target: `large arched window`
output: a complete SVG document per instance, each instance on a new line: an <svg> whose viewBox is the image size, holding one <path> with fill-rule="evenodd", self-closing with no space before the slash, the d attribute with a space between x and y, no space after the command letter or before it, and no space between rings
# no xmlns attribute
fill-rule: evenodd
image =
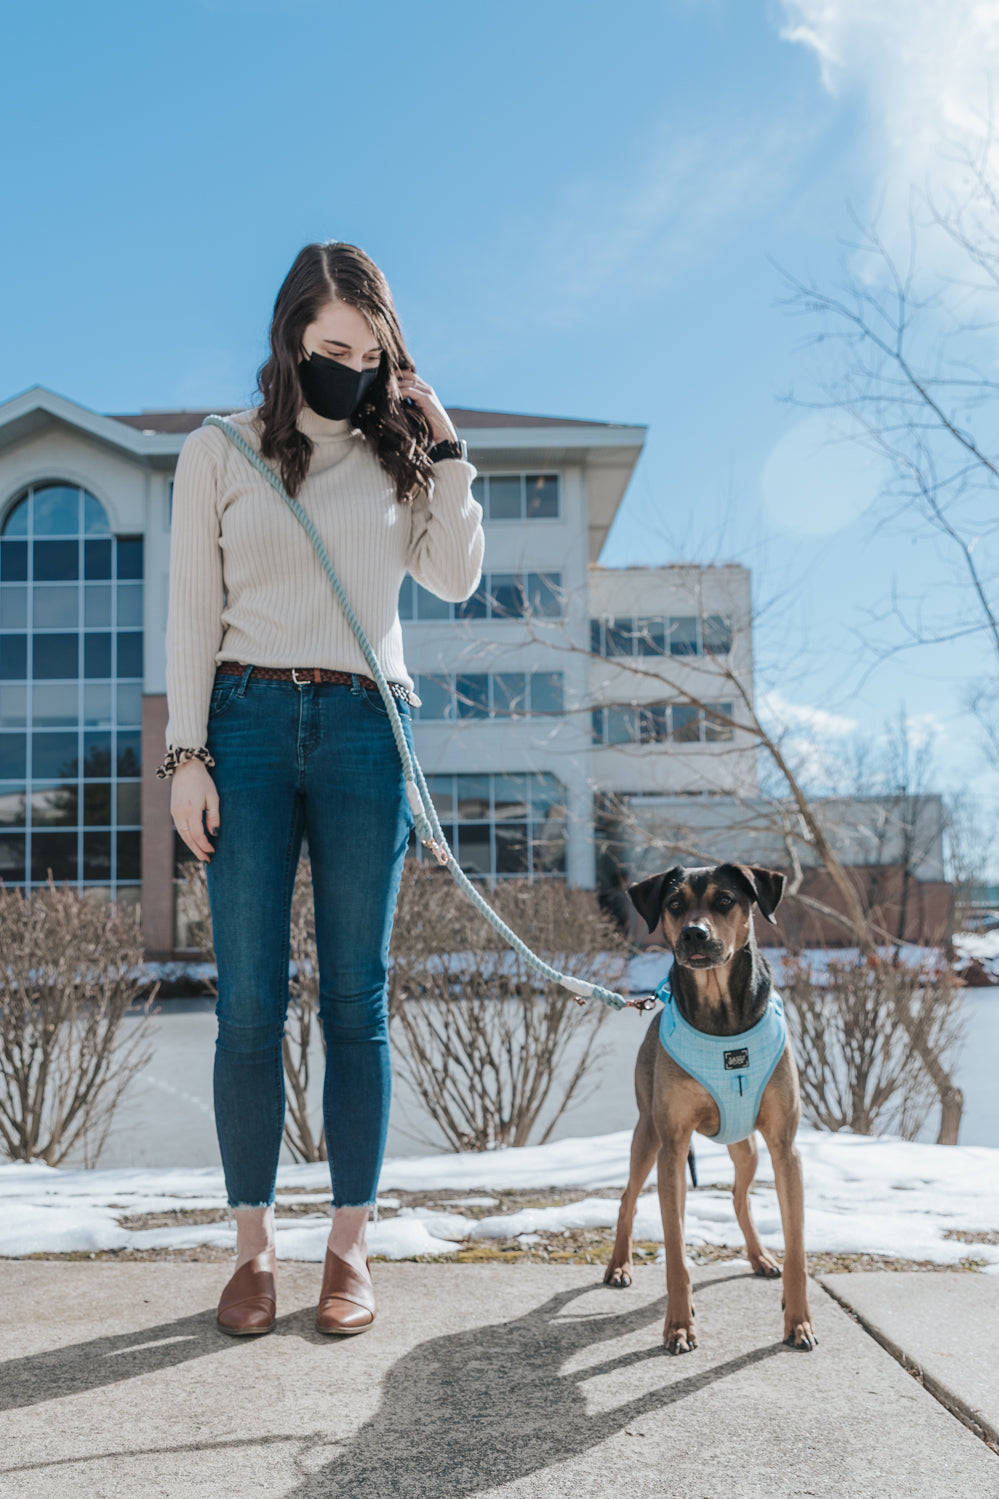
<svg viewBox="0 0 999 1499"><path fill-rule="evenodd" d="M50 868L55 881L84 887L95 895L136 902L140 878L140 755L143 676L143 538L112 535L106 512L96 497L78 486L53 481L32 486L14 499L0 532L0 876L10 885L44 885Z"/></svg>

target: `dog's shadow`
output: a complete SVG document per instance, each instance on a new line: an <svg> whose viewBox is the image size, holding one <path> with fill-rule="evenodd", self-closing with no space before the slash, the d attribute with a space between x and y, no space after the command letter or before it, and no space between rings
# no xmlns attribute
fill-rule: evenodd
<svg viewBox="0 0 999 1499"><path fill-rule="evenodd" d="M607 1312L574 1311L573 1302L597 1289L595 1285L561 1292L518 1318L428 1340L411 1349L387 1373L378 1410L343 1446L343 1450L285 1495L283 1499L315 1499L362 1494L404 1496L471 1496L579 1456L645 1415L656 1412L781 1351L780 1342L758 1347L714 1367L698 1369L667 1355L660 1340L665 1298L623 1308L619 1292L607 1290ZM583 1386L589 1380L634 1369L642 1393L606 1411L590 1411ZM565 1367L579 1352L649 1327L650 1345L566 1372ZM660 1364L661 1378L640 1370L649 1360ZM727 1276L694 1287L703 1296ZM349 1367L345 1358L342 1377L349 1382Z"/></svg>

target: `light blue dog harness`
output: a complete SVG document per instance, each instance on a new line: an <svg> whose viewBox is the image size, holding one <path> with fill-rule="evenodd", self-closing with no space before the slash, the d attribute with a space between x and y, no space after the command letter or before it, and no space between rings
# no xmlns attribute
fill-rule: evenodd
<svg viewBox="0 0 999 1499"><path fill-rule="evenodd" d="M695 1028L683 1017L668 986L668 979L663 980L654 993L664 1004L659 1023L659 1038L666 1052L713 1096L719 1110L720 1128L710 1139L724 1145L747 1139L754 1131L762 1094L784 1050L787 1039L787 1025L781 997L772 989L762 1020L745 1032L727 1036L709 1035Z"/></svg>

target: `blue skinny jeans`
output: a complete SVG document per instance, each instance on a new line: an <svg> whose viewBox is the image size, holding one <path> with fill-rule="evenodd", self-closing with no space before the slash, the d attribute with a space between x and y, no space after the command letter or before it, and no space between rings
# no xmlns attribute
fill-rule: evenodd
<svg viewBox="0 0 999 1499"><path fill-rule="evenodd" d="M211 771L219 796L220 826L206 870L218 980L214 1091L216 1125L230 1209L272 1204L286 1112L282 1043L289 996L290 908L304 831L307 835L314 894L320 1017L326 1048L323 1114L334 1207L374 1205L385 1145L391 1094L387 1009L388 948L412 818L387 710L377 691L365 690L355 676L349 685L252 678L249 665L241 676L217 673L211 692L206 743L216 763ZM399 700L405 735L411 746L410 705Z"/></svg>

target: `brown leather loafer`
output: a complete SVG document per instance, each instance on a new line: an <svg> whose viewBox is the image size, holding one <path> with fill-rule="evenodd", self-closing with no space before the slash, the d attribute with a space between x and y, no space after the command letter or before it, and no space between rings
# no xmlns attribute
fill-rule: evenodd
<svg viewBox="0 0 999 1499"><path fill-rule="evenodd" d="M245 1263L235 1272L222 1292L216 1314L216 1323L220 1330L231 1335L246 1335L268 1333L275 1327L276 1312L275 1276L272 1267L274 1260L273 1251L264 1251Z"/></svg>
<svg viewBox="0 0 999 1499"><path fill-rule="evenodd" d="M323 1278L316 1318L316 1327L320 1332L328 1334L354 1334L366 1330L375 1320L376 1309L373 1289L369 1281L361 1277L350 1264L327 1248L324 1265Z"/></svg>

